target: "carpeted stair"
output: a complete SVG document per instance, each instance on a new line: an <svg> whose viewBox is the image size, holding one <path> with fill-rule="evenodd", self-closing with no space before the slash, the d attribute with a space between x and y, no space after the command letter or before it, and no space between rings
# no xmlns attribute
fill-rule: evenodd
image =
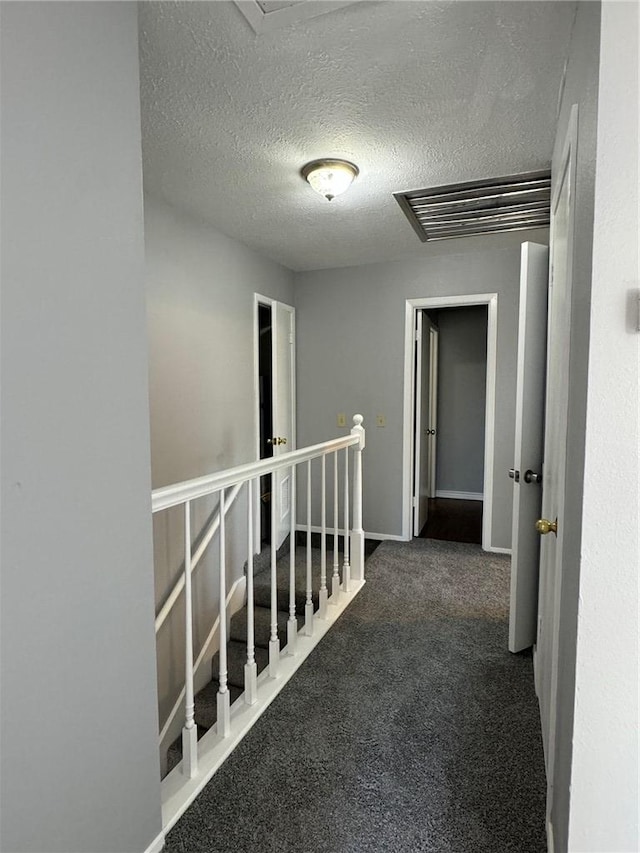
<svg viewBox="0 0 640 853"><path fill-rule="evenodd" d="M258 674L268 666L268 649L271 625L271 583L270 558L268 553L263 552L260 559L260 567L254 574L254 620L255 654ZM245 607L231 618L227 651L228 685L232 705L244 691L244 667L247 661L247 608ZM215 725L217 717L217 698L219 674L219 656L217 652L212 661L211 668L212 680L195 696L195 719L199 740L209 728ZM278 558L276 567L277 571L278 635L282 649L286 643L289 614L289 587L290 559L288 551ZM302 628L306 598L306 548L298 546L296 550L296 609L298 629ZM312 583L314 611L318 608L319 600L321 551L317 548L312 548ZM167 753L167 775L182 759L182 739L181 734L170 746ZM333 551L327 548L327 584L329 595L331 591Z"/></svg>

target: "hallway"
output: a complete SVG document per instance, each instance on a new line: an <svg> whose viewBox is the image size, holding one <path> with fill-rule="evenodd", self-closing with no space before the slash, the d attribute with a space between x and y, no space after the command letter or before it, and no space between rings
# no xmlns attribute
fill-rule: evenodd
<svg viewBox="0 0 640 853"><path fill-rule="evenodd" d="M539 853L546 849L544 829L545 785L541 742L530 655L512 656L507 650L509 559L487 554L474 545L416 539L412 543L383 542L368 561L365 588L167 836L166 853L298 853L376 853L380 851L445 853Z"/></svg>

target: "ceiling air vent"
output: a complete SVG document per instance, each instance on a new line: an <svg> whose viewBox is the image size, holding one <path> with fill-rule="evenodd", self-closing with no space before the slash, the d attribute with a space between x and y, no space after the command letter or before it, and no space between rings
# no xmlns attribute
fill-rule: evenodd
<svg viewBox="0 0 640 853"><path fill-rule="evenodd" d="M550 170L512 176L477 181L393 194L418 235L423 242L543 227L548 226L550 221Z"/></svg>

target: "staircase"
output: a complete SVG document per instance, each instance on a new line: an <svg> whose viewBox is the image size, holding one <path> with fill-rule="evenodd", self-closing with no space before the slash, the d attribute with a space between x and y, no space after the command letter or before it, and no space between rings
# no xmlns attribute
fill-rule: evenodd
<svg viewBox="0 0 640 853"><path fill-rule="evenodd" d="M271 626L271 579L269 563L270 553L267 549L260 557L265 566L254 573L254 614L255 658L259 675L268 665L268 651ZM231 618L227 648L228 687L231 705L244 693L244 667L247 661L247 629L248 613L246 605ZM195 719L199 739L216 724L219 671L219 652L212 659L211 681L195 695ZM278 637L286 637L289 614L289 554L287 548L277 562L278 614ZM306 597L305 593L306 577L306 548L298 545L296 549L296 607L298 630L303 626ZM321 550L312 547L312 598L315 612L319 605L320 571ZM167 774L182 760L182 740L179 736L167 750ZM327 563L332 564L333 552L327 549ZM300 539L304 539L304 534L299 534Z"/></svg>
<svg viewBox="0 0 640 853"><path fill-rule="evenodd" d="M185 615L185 683L159 734L164 749L183 713L182 735L165 753L169 768L161 784L163 829L167 832L298 669L364 585L365 544L362 523L362 452L366 443L362 416L356 414L350 434L342 437L155 490L152 494L153 514L180 507L183 513L183 569L156 617L156 635L179 600ZM284 521L291 541L302 535L305 545L280 558L267 551L255 556L255 517L261 477L277 474L282 478L271 502L271 530ZM218 614L197 654L194 648L194 613L192 573L214 539L217 559L213 576L218 592ZM227 580L234 568L227 558L227 516L239 493L244 493L246 544L246 591L237 579L230 589ZM193 503L217 495L219 507L205 529L194 530ZM211 662L210 681L195 695L195 671L200 674L213 648L220 648ZM233 598L239 590L246 607L228 618L241 601ZM312 549L312 538L318 536L320 549ZM238 552L230 552L232 561L238 562ZM307 524L298 524L298 514Z"/></svg>

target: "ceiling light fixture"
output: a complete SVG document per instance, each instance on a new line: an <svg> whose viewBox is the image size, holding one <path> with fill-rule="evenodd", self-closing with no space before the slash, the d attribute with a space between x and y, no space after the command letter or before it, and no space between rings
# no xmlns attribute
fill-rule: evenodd
<svg viewBox="0 0 640 853"><path fill-rule="evenodd" d="M348 161L337 159L322 159L308 163L302 168L301 173L314 190L330 201L336 196L346 191L359 173L358 166Z"/></svg>

